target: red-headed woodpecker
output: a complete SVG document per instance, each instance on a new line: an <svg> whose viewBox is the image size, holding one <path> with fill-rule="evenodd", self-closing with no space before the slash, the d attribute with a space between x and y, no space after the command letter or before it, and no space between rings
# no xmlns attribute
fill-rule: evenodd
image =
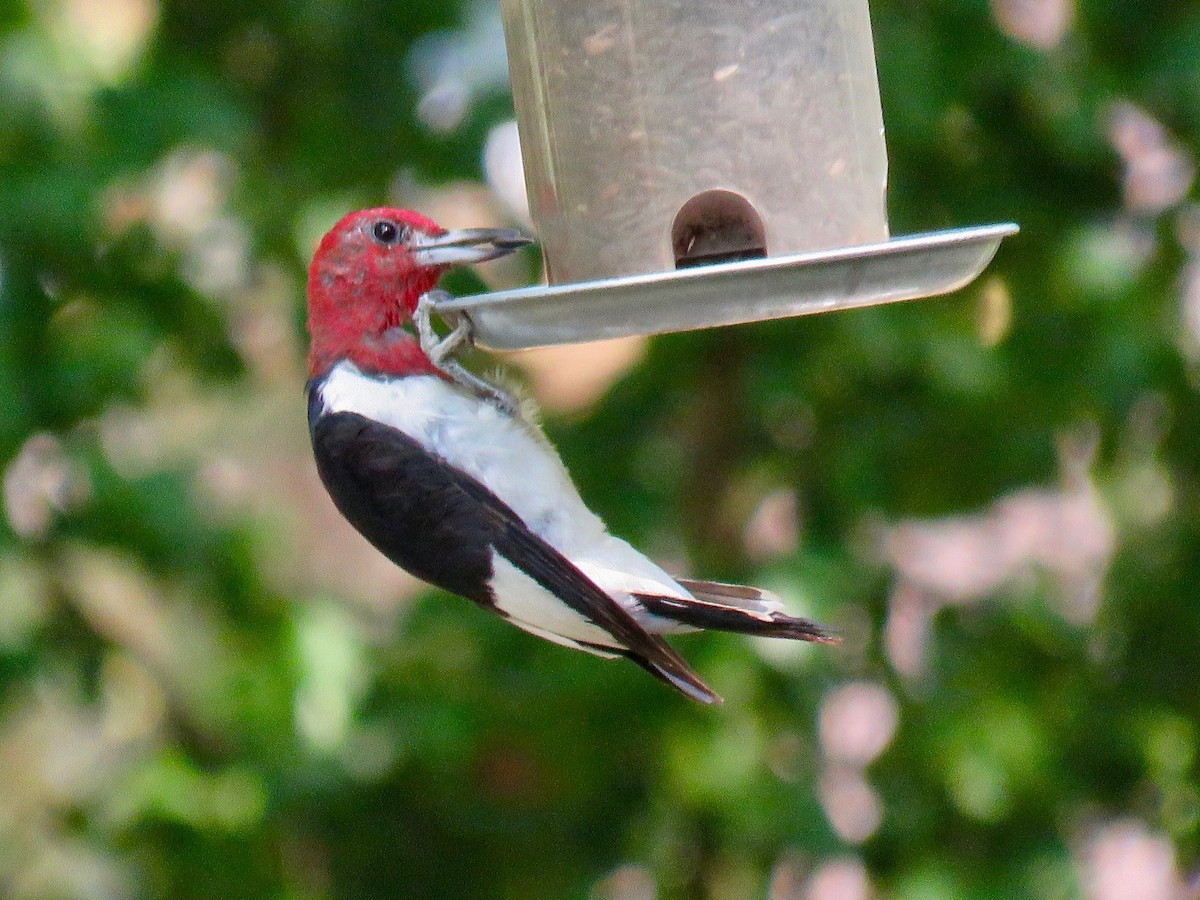
<svg viewBox="0 0 1200 900"><path fill-rule="evenodd" d="M322 239L309 271L309 424L318 472L335 504L355 528L390 560L423 580L489 608L535 636L604 657L625 656L696 700L719 703L719 698L663 639L665 633L712 629L828 643L836 640L818 625L786 614L776 597L755 588L673 578L629 544L609 534L603 522L585 506L555 450L540 431L517 410L448 376L410 329L421 298L435 286L446 266L493 259L529 242L512 231L480 229L446 231L418 213L378 207L346 216Z"/></svg>

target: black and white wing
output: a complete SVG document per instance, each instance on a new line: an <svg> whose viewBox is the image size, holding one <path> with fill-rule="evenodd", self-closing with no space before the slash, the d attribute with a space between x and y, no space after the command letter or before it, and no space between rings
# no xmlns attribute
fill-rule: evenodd
<svg viewBox="0 0 1200 900"><path fill-rule="evenodd" d="M525 629L557 642L602 654L622 654L694 699L712 703L720 700L661 637L646 630L625 608L581 572L566 556L533 531L521 517L482 482L453 465L399 429L355 412L325 410L314 392L310 402L311 435L319 473L335 504L356 529L389 559L421 579L493 609Z"/></svg>

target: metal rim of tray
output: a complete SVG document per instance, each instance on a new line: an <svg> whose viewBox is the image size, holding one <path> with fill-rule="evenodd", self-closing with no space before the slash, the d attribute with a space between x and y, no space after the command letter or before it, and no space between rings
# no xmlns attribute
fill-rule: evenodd
<svg viewBox="0 0 1200 900"><path fill-rule="evenodd" d="M1003 239L1018 232L1018 225L1008 223L898 237L879 243L554 286L537 286L451 299L435 304L438 315L465 316L472 322L475 342L494 349L505 350L716 327L888 303L948 293L971 283L993 258Z"/></svg>

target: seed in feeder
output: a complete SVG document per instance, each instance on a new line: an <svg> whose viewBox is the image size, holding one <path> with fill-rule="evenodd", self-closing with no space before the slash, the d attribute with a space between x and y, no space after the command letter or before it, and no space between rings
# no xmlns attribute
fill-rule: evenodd
<svg viewBox="0 0 1200 900"><path fill-rule="evenodd" d="M740 64L736 63L717 69L713 74L713 80L717 82L723 82L735 74L740 67Z"/></svg>

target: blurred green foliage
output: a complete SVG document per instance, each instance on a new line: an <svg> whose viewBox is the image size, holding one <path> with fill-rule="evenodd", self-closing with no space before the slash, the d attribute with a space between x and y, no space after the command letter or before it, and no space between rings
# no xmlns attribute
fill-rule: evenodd
<svg viewBox="0 0 1200 900"><path fill-rule="evenodd" d="M647 884L662 897L854 897L855 872L888 898L1151 896L1138 861L1173 853L1178 879L1200 870L1200 602L1200 213L1190 169L1200 148L1200 9L1192 2L875 0L872 7L890 152L894 233L1014 219L1024 226L979 284L953 298L654 340L645 359L587 411L547 423L585 495L622 536L705 575L765 583L847 634L845 648L784 653L724 635L678 642L728 703L717 710L691 706L636 670L545 645L446 596L425 597L396 618L362 616L328 589L289 575L287 497L268 508L222 505L213 463L245 420L226 417L277 383L293 459L305 460L299 339L303 273L312 238L342 212L426 186L479 178L485 134L512 113L501 84L482 91L456 129L438 132L422 124L409 53L423 34L467 22L467 4L378 0L244 4L211 0L5 0L0 6L0 401L0 453L6 516L0 527L0 895L23 897L644 897ZM830 698L847 684L865 686L885 748L839 758ZM756 551L741 538L764 496L792 498L800 540ZM255 297L285 296L285 361L272 370L254 350ZM219 211L178 204L174 188L194 182L218 198ZM1134 893L1101 892L1130 872ZM150 409L171 427L137 430ZM840 871L844 893L816 893ZM1121 857L1118 836L1146 851Z"/></svg>

